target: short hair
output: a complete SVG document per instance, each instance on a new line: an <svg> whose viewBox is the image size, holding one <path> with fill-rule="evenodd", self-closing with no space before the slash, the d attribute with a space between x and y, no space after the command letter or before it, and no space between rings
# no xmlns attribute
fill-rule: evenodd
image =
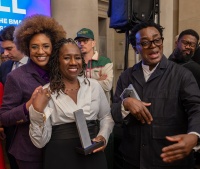
<svg viewBox="0 0 200 169"><path fill-rule="evenodd" d="M80 51L81 56L82 60L82 70L79 75L80 76L82 76L83 75L85 79L85 84L86 82L86 73L85 75L86 64L84 60L84 58L79 47L76 42L72 39L71 38L65 39L66 38L59 40L53 47L53 52L49 60L48 65L50 76L50 89L52 93L57 92L58 96L60 90L64 91L65 87L64 82L62 80L62 76L60 72L59 65L60 65L59 60L59 54L61 47L65 44L74 44Z"/></svg>
<svg viewBox="0 0 200 169"><path fill-rule="evenodd" d="M62 26L53 18L44 15L38 14L37 14L25 18L16 28L14 32L14 40L16 44L18 49L24 53L25 55L29 56L29 45L30 41L34 35L41 33L42 33L49 37L52 44L52 46L58 41L63 38L66 38L66 33Z"/></svg>
<svg viewBox="0 0 200 169"><path fill-rule="evenodd" d="M13 35L15 30L15 26L11 26L13 25L9 26L8 26L1 30L0 35L0 41L7 41L5 40L13 41L14 39Z"/></svg>
<svg viewBox="0 0 200 169"><path fill-rule="evenodd" d="M135 37L138 31L139 31L145 28L150 27L155 27L159 32L162 38L163 36L163 30L164 28L158 24L157 24L153 22L142 22L134 26L132 30L131 31L130 35L129 36L129 42L130 42L132 46L136 46L136 37Z"/></svg>
<svg viewBox="0 0 200 169"><path fill-rule="evenodd" d="M191 35L193 36L197 39L197 43L199 40L199 36L197 32L195 30L191 29L187 29L183 31L179 34L178 41L185 35Z"/></svg>

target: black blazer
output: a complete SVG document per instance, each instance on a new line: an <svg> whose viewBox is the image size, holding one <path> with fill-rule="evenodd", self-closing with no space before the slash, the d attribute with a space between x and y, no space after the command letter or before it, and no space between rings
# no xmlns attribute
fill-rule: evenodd
<svg viewBox="0 0 200 169"><path fill-rule="evenodd" d="M158 66L146 82L145 81L143 72L141 62L123 72L120 76L118 81L114 98L112 105L112 115L115 122L123 125L123 133L122 142L119 149L122 153L124 160L139 168L146 169L156 169L160 168L173 169L187 169L192 168L193 162L193 153L183 159L172 163L164 163L160 157L163 147L172 144L165 139L165 136L169 136L188 133L193 131L194 132L200 133L200 127L199 123L200 119L200 93L199 88L192 73L187 69L171 61L167 60L167 58L163 56ZM131 83L137 92L142 101L152 104L146 108L148 108L154 120L152 121L151 125L146 124L142 124L131 114L127 115L123 120L121 110L121 100L120 96L124 89L128 87Z"/></svg>

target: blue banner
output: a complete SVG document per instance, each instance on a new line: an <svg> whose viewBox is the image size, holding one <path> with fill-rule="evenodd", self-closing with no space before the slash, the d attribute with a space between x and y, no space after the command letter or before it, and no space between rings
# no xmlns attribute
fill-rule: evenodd
<svg viewBox="0 0 200 169"><path fill-rule="evenodd" d="M51 16L51 7L50 0L0 0L0 31L5 27L9 25L17 25L25 18L23 17L29 16L35 14L43 14L49 16Z"/></svg>

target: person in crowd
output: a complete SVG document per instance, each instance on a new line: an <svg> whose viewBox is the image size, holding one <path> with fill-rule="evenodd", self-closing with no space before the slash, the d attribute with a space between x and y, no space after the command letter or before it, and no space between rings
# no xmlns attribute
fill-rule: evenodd
<svg viewBox="0 0 200 169"><path fill-rule="evenodd" d="M77 32L77 35L75 39L77 41L82 53L84 57L85 62L87 65L86 71L86 75L88 78L92 78L97 80L100 84L104 91L107 97L109 103L110 103L111 95L110 95L112 87L113 81L113 64L109 58L104 56L99 56L98 52L95 49L96 45L96 41L94 40L94 36L93 31L87 28L83 28Z"/></svg>
<svg viewBox="0 0 200 169"><path fill-rule="evenodd" d="M17 47L15 43L14 42L14 37L13 35L15 30L15 26L6 26L0 33L0 42L1 48L5 51L2 53L10 59L10 60L6 62L1 64L0 69L0 81L4 84L5 84L6 78L8 73L17 68L27 63L28 59L28 58L24 53L17 49Z"/></svg>
<svg viewBox="0 0 200 169"><path fill-rule="evenodd" d="M30 108L29 107L31 125L30 126L30 136L33 143L36 147L41 148L45 146L44 159L44 169L61 169L65 168L82 169L106 169L107 167L105 156L103 151L105 148L114 124L110 111L110 105L109 105L103 90L100 85L96 80L87 78L85 76L85 69L86 65L80 50L75 41L69 38L70 39L63 39L56 44L49 62L50 78L50 83L39 89L38 90ZM83 110L89 128L91 139L96 142L103 141L105 145L95 150L91 154L87 155L78 154L75 150L75 148L81 145L80 139L78 133L75 122L75 118L73 112L81 109Z"/></svg>
<svg viewBox="0 0 200 169"><path fill-rule="evenodd" d="M193 57L195 52L198 45L199 37L198 33L195 30L191 29L187 29L183 31L182 31L179 36L177 41L176 42L176 46L173 52L169 57L169 61L170 60L187 68L192 72L200 88L200 65L191 59Z"/></svg>
<svg viewBox="0 0 200 169"><path fill-rule="evenodd" d="M16 27L11 25L4 28L0 33L0 43L1 47L4 51L2 57L6 57L10 59L9 60L5 62L2 63L0 67L0 81L4 86L8 73L9 73L18 67L19 67L27 63L28 62L28 58L24 53L17 49L16 45L14 42L14 37L13 35ZM11 141L13 137L16 126L17 125L14 125L10 126L4 127L5 135L6 133L6 145L5 147L8 158L10 164L10 168L13 169L18 169L18 167L15 159L8 151L11 144Z"/></svg>
<svg viewBox="0 0 200 169"><path fill-rule="evenodd" d="M14 32L14 40L19 50L30 58L30 61L26 64L16 69L8 74L4 88L4 93L2 106L0 110L0 120L3 126L11 126L16 125L16 129L9 148L9 153L13 155L17 162L19 169L42 169L43 163L42 150L35 147L32 143L29 136L29 112L28 110L32 102L34 95L34 91L36 88L49 82L49 75L47 67L47 64L51 55L52 49L53 44L59 40L66 37L66 33L61 25L53 18L37 14L39 15L33 15L24 19L17 27Z"/></svg>
<svg viewBox="0 0 200 169"><path fill-rule="evenodd" d="M147 169L151 168L168 169L191 169L194 167L193 148L199 144L200 124L200 92L196 81L192 73L187 69L167 59L163 54L163 27L158 24L151 22L141 22L133 27L130 34L130 42L137 54L140 54L142 60L131 68L129 68L122 73L118 80L111 113L115 122L118 124L123 126L123 133L122 142L120 146L124 161L123 162L124 169ZM122 95L121 95L123 91L126 92ZM124 91L130 91L130 93Z"/></svg>

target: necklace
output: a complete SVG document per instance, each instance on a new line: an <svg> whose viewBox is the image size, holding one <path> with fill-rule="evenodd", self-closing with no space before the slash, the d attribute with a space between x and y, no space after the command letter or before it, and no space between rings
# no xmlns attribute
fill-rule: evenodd
<svg viewBox="0 0 200 169"><path fill-rule="evenodd" d="M78 91L80 87L78 86L77 88L65 89L64 93L67 95L72 92Z"/></svg>
<svg viewBox="0 0 200 169"><path fill-rule="evenodd" d="M64 92L66 95L72 94L76 94L74 93L77 92L79 90L80 86L79 81L78 83L78 79L77 82L74 84L70 83L72 84L69 83L65 83L65 87ZM72 87L74 88L69 88Z"/></svg>
<svg viewBox="0 0 200 169"><path fill-rule="evenodd" d="M80 88L73 88L75 89L71 88L73 89L65 89L65 92L71 91L75 91L79 89Z"/></svg>

